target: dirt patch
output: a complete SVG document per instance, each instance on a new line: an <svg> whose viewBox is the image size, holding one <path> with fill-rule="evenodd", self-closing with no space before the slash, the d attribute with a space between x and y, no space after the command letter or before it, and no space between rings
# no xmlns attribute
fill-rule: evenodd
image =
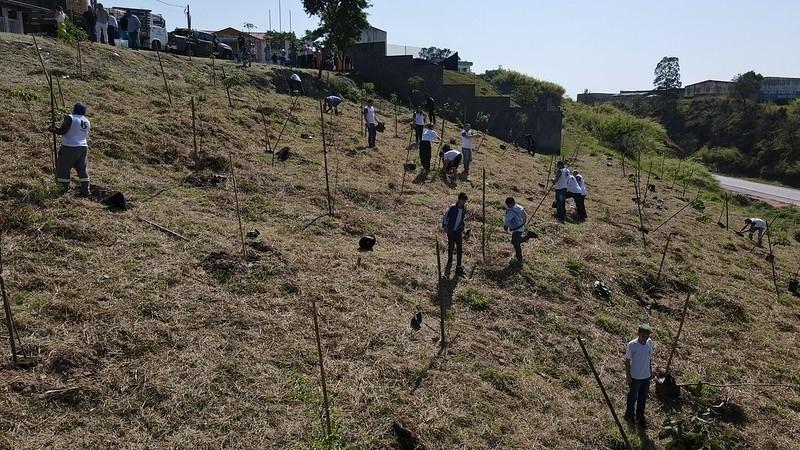
<svg viewBox="0 0 800 450"><path fill-rule="evenodd" d="M205 171L200 172L195 172L184 178L184 182L195 187L215 187L226 184L227 176Z"/></svg>
<svg viewBox="0 0 800 450"><path fill-rule="evenodd" d="M211 253L202 260L201 265L205 271L212 275L219 281L224 282L228 280L236 274L247 272L247 265L240 255L233 255L223 251Z"/></svg>

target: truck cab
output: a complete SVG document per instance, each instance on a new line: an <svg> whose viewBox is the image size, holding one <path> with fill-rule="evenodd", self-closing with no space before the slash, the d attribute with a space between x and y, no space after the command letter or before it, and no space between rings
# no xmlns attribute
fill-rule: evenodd
<svg viewBox="0 0 800 450"><path fill-rule="evenodd" d="M108 8L109 13L115 16L119 22L127 11L138 17L141 23L141 28L140 30L142 47L154 50L165 50L168 38L165 21L162 15L153 13L151 10L114 6L113 8ZM127 31L120 29L121 33Z"/></svg>

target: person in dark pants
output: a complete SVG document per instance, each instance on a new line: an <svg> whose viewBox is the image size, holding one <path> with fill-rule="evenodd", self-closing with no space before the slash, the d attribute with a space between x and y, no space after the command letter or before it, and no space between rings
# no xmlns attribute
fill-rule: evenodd
<svg viewBox="0 0 800 450"><path fill-rule="evenodd" d="M429 122L435 124L436 122L436 117L435 113L436 109L436 105L435 101L432 96L427 96L426 101L426 107L428 112L429 118Z"/></svg>
<svg viewBox="0 0 800 450"><path fill-rule="evenodd" d="M84 26L90 41L94 42L96 39L95 29L96 25L96 16L90 4L87 9L83 14Z"/></svg>
<svg viewBox="0 0 800 450"><path fill-rule="evenodd" d="M324 98L324 112L329 114L332 110L335 115L339 116L339 105L343 103L342 98L338 96L332 95L333 96L328 96Z"/></svg>
<svg viewBox="0 0 800 450"><path fill-rule="evenodd" d="M115 46L115 41L117 36L118 26L118 22L115 16L109 13L108 18L107 26L108 42L110 46Z"/></svg>
<svg viewBox="0 0 800 450"><path fill-rule="evenodd" d="M583 182L583 178L578 171L575 171L573 176L572 174L568 177L567 186L567 198L572 198L575 202L576 211L579 219L584 221L587 217L584 201L585 195L582 186Z"/></svg>
<svg viewBox="0 0 800 450"><path fill-rule="evenodd" d="M563 221L566 216L566 208L567 188L568 178L570 175L570 171L565 166L564 161L558 161L554 179L553 180L553 184L555 192L556 218Z"/></svg>
<svg viewBox="0 0 800 450"><path fill-rule="evenodd" d="M52 130L63 137L57 160L57 181L61 186L62 194L69 190L71 169L76 169L79 179L81 196L90 196L90 182L88 172L88 137L92 126L86 115L86 106L81 102L74 104L72 114L65 116L60 127Z"/></svg>
<svg viewBox="0 0 800 450"><path fill-rule="evenodd" d="M522 244L530 239L534 235L527 235L524 230L527 222L527 217L523 207L515 202L514 197L508 197L505 201L507 208L504 220L504 230L512 233L511 241L515 251L515 257L520 264L523 260L522 249Z"/></svg>
<svg viewBox="0 0 800 450"><path fill-rule="evenodd" d="M424 131L425 119L424 113L423 113L421 108L417 107L414 112L412 119L412 123L414 128L415 134L416 144L419 146L422 140L422 136Z"/></svg>
<svg viewBox="0 0 800 450"><path fill-rule="evenodd" d="M292 73L289 79L289 83L290 93L295 96L295 93L299 93L301 95L305 95L302 81L300 77L297 73Z"/></svg>
<svg viewBox="0 0 800 450"><path fill-rule="evenodd" d="M419 153L420 161L424 171L426 172L430 171L430 164L432 152L432 144L439 139L438 133L434 129L433 124L428 124L427 128L423 133L419 145Z"/></svg>
<svg viewBox="0 0 800 450"><path fill-rule="evenodd" d="M140 50L140 39L139 32L141 27L141 23L140 19L129 11L126 11L125 17L127 18L127 29L129 41L129 47L134 50Z"/></svg>
<svg viewBox="0 0 800 450"><path fill-rule="evenodd" d="M638 336L627 344L625 358L626 381L629 387L626 404L625 420L638 423L642 428L646 427L645 408L649 390L650 381L653 377L652 361L654 345L650 337L652 328L647 324L643 324L638 327Z"/></svg>
<svg viewBox="0 0 800 450"><path fill-rule="evenodd" d="M536 142L534 137L530 134L526 134L525 137L526 141L526 145L528 153L532 156L535 156L536 150Z"/></svg>
<svg viewBox="0 0 800 450"><path fill-rule="evenodd" d="M463 247L463 236L465 225L465 219L467 212L465 205L468 199L467 195L463 192L458 194L457 202L450 206L444 214L442 224L442 231L447 234L448 242L448 257L445 269L445 277L449 277L452 265L453 253L456 252L456 276L460 276L464 275L464 269L462 265Z"/></svg>
<svg viewBox="0 0 800 450"><path fill-rule="evenodd" d="M368 131L368 148L375 148L376 144L377 124L378 124L375 110L373 105L373 101L371 99L367 101L367 105L364 109L362 115L363 113L364 123L366 124Z"/></svg>

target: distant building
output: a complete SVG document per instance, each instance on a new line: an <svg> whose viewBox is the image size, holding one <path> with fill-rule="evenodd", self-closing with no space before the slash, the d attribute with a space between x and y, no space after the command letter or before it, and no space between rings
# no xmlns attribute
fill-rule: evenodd
<svg viewBox="0 0 800 450"><path fill-rule="evenodd" d="M244 36L248 45L251 45L255 47L255 62L267 62L265 59L265 48L267 44L263 38L263 34L241 32ZM216 34L220 41L221 42L228 45L233 49L234 55L238 56L241 50L238 45L238 37L241 31L231 27L230 27L211 33Z"/></svg>
<svg viewBox="0 0 800 450"><path fill-rule="evenodd" d="M473 63L469 61L464 60L460 60L458 63L458 71L464 73L472 73L471 67L473 66Z"/></svg>
<svg viewBox="0 0 800 450"><path fill-rule="evenodd" d="M383 42L387 42L387 32L372 26L369 26L362 31L361 38L355 43L358 44L374 43Z"/></svg>
<svg viewBox="0 0 800 450"><path fill-rule="evenodd" d="M758 97L760 101L787 102L800 97L800 78L774 77L764 77L761 83Z"/></svg>
<svg viewBox="0 0 800 450"><path fill-rule="evenodd" d="M710 96L727 96L733 94L734 83L729 81L709 80L699 82L685 86L685 90L684 97Z"/></svg>
<svg viewBox="0 0 800 450"><path fill-rule="evenodd" d="M53 33L55 30L55 23L53 19L55 12L55 3L51 4L45 1L39 0L22 1L16 0L0 0L0 32L19 33Z"/></svg>

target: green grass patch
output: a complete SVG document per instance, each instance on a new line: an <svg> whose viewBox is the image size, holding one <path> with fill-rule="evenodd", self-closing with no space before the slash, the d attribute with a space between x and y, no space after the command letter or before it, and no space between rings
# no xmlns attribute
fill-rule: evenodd
<svg viewBox="0 0 800 450"><path fill-rule="evenodd" d="M473 287L468 287L459 291L456 296L457 301L466 304L470 309L477 310L484 310L488 308L490 304L490 300L485 293Z"/></svg>
<svg viewBox="0 0 800 450"><path fill-rule="evenodd" d="M612 334L621 335L626 335L627 331L627 327L619 320L601 313L595 316L594 321L597 326L606 331Z"/></svg>

